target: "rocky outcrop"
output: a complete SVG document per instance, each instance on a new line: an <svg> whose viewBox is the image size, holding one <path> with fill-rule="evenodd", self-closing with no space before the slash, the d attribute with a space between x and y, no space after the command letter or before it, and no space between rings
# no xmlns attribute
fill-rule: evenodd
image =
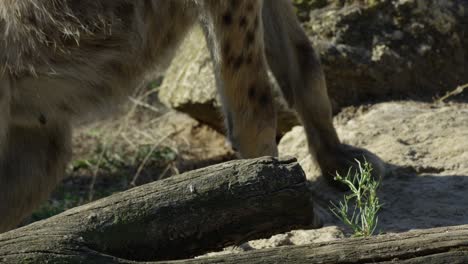
<svg viewBox="0 0 468 264"><path fill-rule="evenodd" d="M310 21L303 25L320 51L322 62L325 68L330 95L336 106L348 105L370 100L403 99L403 98L430 99L444 94L446 90L451 90L468 81L468 2L463 0L446 1L442 0L378 0L374 1L347 1L347 5L332 4L320 9L311 10Z"/></svg>

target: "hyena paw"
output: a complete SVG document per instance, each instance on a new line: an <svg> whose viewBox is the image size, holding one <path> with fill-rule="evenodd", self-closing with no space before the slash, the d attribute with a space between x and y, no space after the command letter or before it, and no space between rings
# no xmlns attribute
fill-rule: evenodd
<svg viewBox="0 0 468 264"><path fill-rule="evenodd" d="M329 183L331 185L340 190L345 191L349 189L349 187L335 179L336 175L338 174L343 177L349 174L353 176L360 171L360 166L363 167L366 162L370 165L372 178L378 181L384 177L386 172L385 163L375 154L365 149L344 144L343 143L335 154L334 157L327 161L318 162L321 163L322 174Z"/></svg>

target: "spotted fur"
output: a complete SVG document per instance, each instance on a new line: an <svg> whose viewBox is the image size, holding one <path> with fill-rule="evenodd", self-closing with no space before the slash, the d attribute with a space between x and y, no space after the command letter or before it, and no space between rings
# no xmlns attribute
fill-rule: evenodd
<svg viewBox="0 0 468 264"><path fill-rule="evenodd" d="M163 69L171 59L177 45L192 25L198 23L203 27L214 64L218 90L221 95L229 139L242 157L255 157L265 155L277 155L276 137L276 112L266 70L270 67L280 85L286 100L297 112L305 127L311 152L325 173L332 172L337 168L347 168L352 157L342 148L332 124L330 105L320 64L307 38L296 19L289 0L111 0L1 0L0 8L0 232L13 228L43 201L62 178L71 152L70 140L72 128L75 124L93 119L97 113L103 113L116 106L130 94L147 73Z"/></svg>

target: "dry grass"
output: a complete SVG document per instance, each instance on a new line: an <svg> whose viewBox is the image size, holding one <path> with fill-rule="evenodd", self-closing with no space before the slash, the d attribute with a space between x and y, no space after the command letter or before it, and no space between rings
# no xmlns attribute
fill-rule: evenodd
<svg viewBox="0 0 468 264"><path fill-rule="evenodd" d="M446 100L457 95L459 95L463 93L465 89L467 89L468 88L468 84L466 84L464 85L458 86L457 88L453 90L448 92L442 97L436 100L437 103L442 103Z"/></svg>

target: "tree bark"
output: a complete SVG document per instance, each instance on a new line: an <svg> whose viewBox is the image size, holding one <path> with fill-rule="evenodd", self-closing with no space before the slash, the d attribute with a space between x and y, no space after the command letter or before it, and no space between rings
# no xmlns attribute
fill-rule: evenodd
<svg viewBox="0 0 468 264"><path fill-rule="evenodd" d="M286 263L291 264L314 263L360 263L458 263L463 264L468 262L468 224L463 226L447 227L413 231L397 234L380 235L367 238L350 238L331 242L317 243L301 246L290 246L246 252L237 254L231 254L208 258L202 258L169 262L156 262L159 263L186 264L196 264L200 263L207 264L213 263L234 264L247 263L251 264L262 263Z"/></svg>
<svg viewBox="0 0 468 264"><path fill-rule="evenodd" d="M229 162L193 171L161 181L137 187L92 203L69 210L59 215L0 235L0 263L135 263L133 261L177 259L187 258L213 251L251 239L266 237L296 228L311 228L314 224L315 218L311 196L304 173L295 159L260 158L252 160L241 160Z"/></svg>

